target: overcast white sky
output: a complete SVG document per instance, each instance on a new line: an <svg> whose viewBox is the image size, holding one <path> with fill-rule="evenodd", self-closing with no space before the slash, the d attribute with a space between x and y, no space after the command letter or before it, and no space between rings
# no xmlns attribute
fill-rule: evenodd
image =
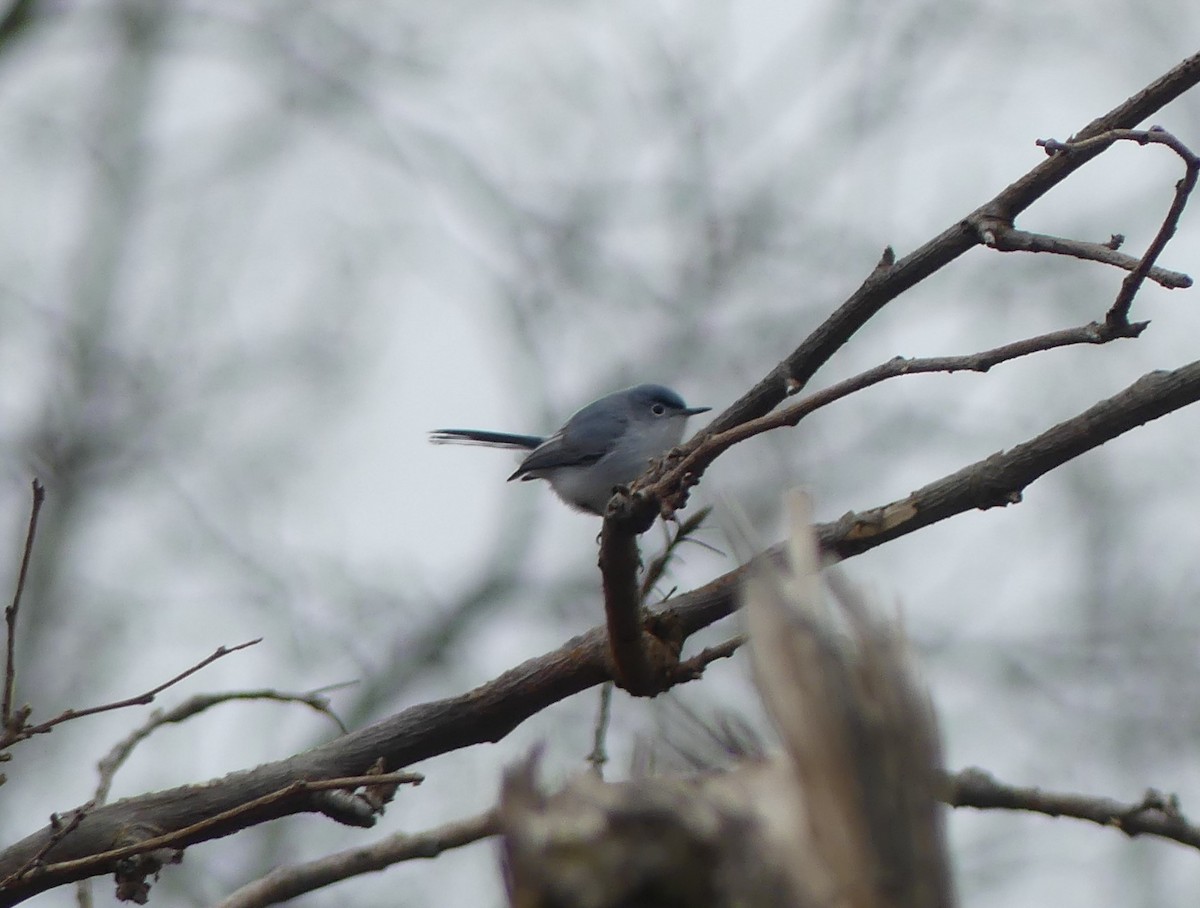
<svg viewBox="0 0 1200 908"><path fill-rule="evenodd" d="M593 396L639 381L662 381L719 410L767 371L859 283L889 243L903 256L1040 161L1036 138L1064 138L1193 52L1200 10L1185 2L596 3L198 2L165 5L132 32L115 24L136 3L56 2L0 55L0 437L6 549L18 552L33 474L49 486L39 570L26 602L22 694L41 715L145 690L221 645L264 635L264 644L219 662L162 700L168 706L197 691L266 686L299 690L358 679L333 700L359 724L419 701L460 692L600 621L593 520L567 511L538 484L505 484L512 460L502 452L428 446L424 432L448 424L544 433ZM965 515L847 563L846 571L886 605L900 601L943 719L950 767L979 764L1009 781L1136 799L1148 785L1173 792L1200 818L1197 701L1197 412L1182 412L1141 429L1034 485L1018 507ZM777 539L779 492L794 484L812 489L822 519L882 503L1057 423L1151 370L1194 360L1200 321L1196 292L1146 288L1134 311L1154 324L1138 341L1054 352L986 374L903 378L855 397L776 438L756 440L715 466L696 496L720 514L707 540L725 554L691 550L671 582L687 590L736 564L728 508L744 508L763 541ZM1094 265L975 251L889 307L816 380L820 385L895 356L965 353L1102 316L1122 276ZM1075 823L988 813L951 819L963 905L1193 905L1200 874L1195 853ZM190 851L154 893L174 904L205 904L272 865L464 816L491 803L503 768L541 740L553 775L579 768L590 744L594 694L556 706L502 742L429 762L426 785L402 796L376 832L360 833L304 816ZM236 705L156 734L117 777L117 796L210 778L326 740L332 729L302 708ZM1135 254L1154 232L1182 170L1166 150L1117 148L1036 205L1018 226L1098 241L1123 232ZM131 713L80 722L18 749L0 796L0 831L9 842L91 795L94 762L142 717ZM501 890L489 845L321 892L298 903L500 904ZM746 666L736 658L678 695L696 708L758 714ZM426 667L407 646L497 574L496 592L466 614L437 663ZM617 695L612 733L616 768L669 710ZM1200 230L1191 211L1161 264L1200 274ZM1193 92L1154 120L1200 147L1200 97ZM65 889L34 904L75 904Z"/></svg>

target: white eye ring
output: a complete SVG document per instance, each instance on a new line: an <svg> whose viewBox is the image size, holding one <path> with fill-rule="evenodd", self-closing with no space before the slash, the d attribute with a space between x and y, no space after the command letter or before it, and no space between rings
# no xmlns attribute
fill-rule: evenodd
<svg viewBox="0 0 1200 908"><path fill-rule="evenodd" d="M660 403L654 403L651 408L652 413L659 416L663 415L667 411L664 405Z"/></svg>

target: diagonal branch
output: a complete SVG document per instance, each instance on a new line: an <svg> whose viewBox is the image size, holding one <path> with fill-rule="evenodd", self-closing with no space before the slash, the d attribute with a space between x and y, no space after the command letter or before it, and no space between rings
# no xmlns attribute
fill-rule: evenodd
<svg viewBox="0 0 1200 908"><path fill-rule="evenodd" d="M144 693L125 699L82 709L68 709L51 719L36 725L28 725L7 731L0 739L0 748L24 740L39 734L50 732L53 728L68 721L113 710L152 703L157 695L221 658L259 643L262 638L258 638L230 647L220 646L211 654L177 675Z"/></svg>
<svg viewBox="0 0 1200 908"><path fill-rule="evenodd" d="M989 217L1011 223L1014 218L1108 146L1079 147L1070 155L1052 155L993 198L899 261L887 255L861 286L836 311L773 370L689 442L689 447L705 436L720 433L740 423L766 414L783 400L803 388L819 368L882 307L980 242L976 223ZM1077 132L1076 141L1090 139L1115 129L1130 129L1200 82L1200 52L1186 59L1138 93Z"/></svg>
<svg viewBox="0 0 1200 908"><path fill-rule="evenodd" d="M494 811L487 812L415 834L396 834L371 845L354 848L295 865L276 868L263 877L244 886L224 898L215 908L260 908L282 902L351 877L384 869L394 864L413 859L431 859L450 849L457 848L498 834L498 822Z"/></svg>
<svg viewBox="0 0 1200 908"><path fill-rule="evenodd" d="M845 559L965 511L1019 503L1026 487L1063 464L1147 422L1200 401L1200 360L1174 370L1150 372L1117 394L1064 421L1028 441L967 466L892 503L864 511L848 513L836 521L816 526L822 548L830 554ZM676 597L667 613L682 625L680 630L685 638L731 612L734 589L746 567L741 567L692 592ZM781 547L776 545L759 557L779 558Z"/></svg>
<svg viewBox="0 0 1200 908"><path fill-rule="evenodd" d="M132 831L140 840L77 859L44 864L40 863L54 848L44 849L35 858L0 880L0 893L27 878L37 881L62 876L77 879L103 872L127 858L167 848L175 848L196 838L211 838L207 834L258 810L311 794L349 789L396 784L420 784L424 777L417 773L398 772L385 774L365 774L341 778L318 780L297 780L282 788L176 830L155 835L144 836L145 827ZM72 822L77 827L87 819L87 806L76 810Z"/></svg>
<svg viewBox="0 0 1200 908"><path fill-rule="evenodd" d="M1014 786L1002 783L985 771L974 768L947 775L942 799L948 806L1029 811L1055 817L1065 816L1119 829L1130 837L1149 835L1169 839L1200 850L1200 826L1189 822L1182 814L1177 798L1149 789L1139 802L1123 803L1111 798L1076 794L1048 792L1039 788Z"/></svg>
<svg viewBox="0 0 1200 908"><path fill-rule="evenodd" d="M983 235L984 243L991 248L1003 252L1023 252L1056 254L1109 265L1128 271L1134 271L1140 264L1140 259L1118 251L1121 238L1115 238L1107 243L1090 242L1025 231L998 222L988 226ZM1192 286L1193 280L1189 275L1159 267L1151 267L1146 275L1149 279L1168 289L1185 289Z"/></svg>
<svg viewBox="0 0 1200 908"><path fill-rule="evenodd" d="M710 438L770 412L787 397L800 391L823 364L886 304L981 242L988 229L998 224L1010 226L1017 215L1118 139L1111 135L1114 130L1129 129L1200 82L1200 53L1186 59L1146 88L1082 129L1070 146L1070 153L1055 153L983 205L898 262L889 247L864 283L790 354L750 390L681 448L684 458ZM663 471L651 471L635 486L634 492L658 486ZM1145 255L1131 276L1141 275L1135 282L1126 281L1135 291L1153 263ZM691 474L676 479L682 482L695 480Z"/></svg>
<svg viewBox="0 0 1200 908"><path fill-rule="evenodd" d="M1120 325L1093 322L1017 341L993 349L965 355L922 358L896 357L871 369L813 393L792 406L743 423L724 432L701 439L644 493L669 509L682 507L681 492L698 479L717 457L736 444L773 429L796 426L806 416L851 394L892 378L913 374L967 371L986 373L994 366L1017 358L1060 347L1083 344L1100 345L1122 338L1138 337L1149 323L1145 322Z"/></svg>

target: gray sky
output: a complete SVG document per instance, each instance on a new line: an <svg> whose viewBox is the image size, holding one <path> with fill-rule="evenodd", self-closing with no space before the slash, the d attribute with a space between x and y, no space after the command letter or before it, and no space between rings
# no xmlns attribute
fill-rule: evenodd
<svg viewBox="0 0 1200 908"><path fill-rule="evenodd" d="M600 392L651 379L720 410L779 360L868 274L886 244L905 255L1041 160L1036 138L1064 138L1190 54L1200 12L1187 2L933 3L396 3L172 3L129 30L114 2L55 3L0 54L0 317L1 504L11 553L19 550L33 474L49 486L45 531L25 612L21 695L42 715L146 690L222 645L264 635L262 645L219 662L162 699L168 706L197 691L266 686L298 690L358 679L333 702L357 723L470 687L600 621L593 520L566 511L538 484L505 484L512 460L502 452L428 446L424 432L447 424L543 433ZM1020 507L967 514L854 560L845 570L886 605L899 601L941 711L950 767L979 764L1008 781L1136 799L1148 785L1174 792L1198 816L1197 623L1195 412L1181 412L1136 431L1032 486ZM890 501L965 464L1022 441L1154 370L1194 360L1200 320L1194 292L1145 289L1133 313L1154 323L1139 341L1052 352L980 375L916 376L884 384L721 459L697 500L744 511L764 542L779 536L779 492L795 484L812 489L821 519ZM1122 277L1098 265L976 250L888 307L816 378L817 387L895 356L966 353L1102 316ZM952 816L951 831L964 905L1192 905L1200 880L1194 853L1074 823L993 813ZM502 769L541 740L553 775L578 770L590 744L594 694L555 706L500 743L433 760L373 833L300 817L195 849L157 885L172 904L205 904L274 864L461 817L492 802ZM117 797L208 778L326 740L333 729L301 707L236 705L155 735L116 778ZM1033 207L1017 226L1096 241L1121 232L1136 255L1156 230L1182 168L1165 149L1115 148ZM130 712L75 723L18 749L0 796L0 830L9 842L91 795L95 760L143 717ZM489 845L317 893L300 904L369 903L404 890L412 904L499 903L501 890ZM698 709L758 714L746 666L737 658L677 695ZM743 547L722 515L705 539L724 554L693 549L670 583L686 590L733 566ZM618 766L669 710L617 695L611 744ZM1161 264L1200 274L1198 231L1190 211ZM1200 103L1193 92L1154 120L1200 146ZM427 666L422 636L450 614L448 649ZM66 889L36 904L74 904Z"/></svg>

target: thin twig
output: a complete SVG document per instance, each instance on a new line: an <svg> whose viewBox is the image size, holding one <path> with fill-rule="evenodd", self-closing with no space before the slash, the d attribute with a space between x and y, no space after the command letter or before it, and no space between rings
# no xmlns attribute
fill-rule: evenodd
<svg viewBox="0 0 1200 908"><path fill-rule="evenodd" d="M7 633L5 678L2 702L0 706L0 723L2 734L0 738L0 748L7 746L7 740L13 732L13 701L15 689L15 647L17 618L21 599L26 582L40 512L45 496L45 487L35 478L32 482L32 500L27 532L16 588L12 604L5 611Z"/></svg>
<svg viewBox="0 0 1200 908"><path fill-rule="evenodd" d="M1106 316L1106 325L1117 326L1128 324L1128 314L1135 296L1167 244L1176 232L1179 220L1200 175L1200 158L1175 136L1159 127L1153 127L1148 130L1114 129L1081 141L1063 143L1052 140L1038 141L1051 154L1073 154L1106 148L1118 141L1132 141L1141 145L1162 144L1173 150L1185 163L1185 176L1178 182L1172 203L1157 233L1135 268L1125 278L1114 302Z"/></svg>
<svg viewBox="0 0 1200 908"><path fill-rule="evenodd" d="M791 406L742 423L724 432L706 437L645 490L645 494L662 501L666 509L681 506L680 493L697 480L716 458L734 445L765 432L784 427L794 427L806 416L851 394L892 378L913 374L967 371L986 373L994 366L1020 357L1060 347L1080 344L1101 345L1120 338L1135 338L1147 327L1148 322L1120 325L1092 322L1085 325L1061 330L1025 339L973 354L923 358L898 357L809 395Z"/></svg>
<svg viewBox="0 0 1200 908"><path fill-rule="evenodd" d="M594 730L592 750L586 759L591 766L594 773L598 778L603 778L603 766L608 760L606 749L606 738L611 715L611 703L613 686L612 682L606 682L600 686L598 711Z"/></svg>
<svg viewBox="0 0 1200 908"><path fill-rule="evenodd" d="M112 780L116 772L129 757L133 749L157 729L165 725L183 722L216 705L233 701L260 700L302 703L329 717L345 735L347 728L330 708L326 698L315 692L293 694L272 690L247 690L195 695L167 711L156 710L145 723L115 745L98 764L99 780L94 799L95 804L106 804Z"/></svg>
<svg viewBox="0 0 1200 908"><path fill-rule="evenodd" d="M709 506L700 509L677 525L676 532L668 541L663 551L646 565L641 584L641 600L644 604L665 572L678 547L690 539L711 513L713 509Z"/></svg>
<svg viewBox="0 0 1200 908"><path fill-rule="evenodd" d="M41 724L24 727L0 740L0 747L51 731L55 727L65 722L91 715L137 705L151 704L157 695L223 657L261 642L262 638L257 638L231 647L220 646L212 654L165 682L142 694L129 698L79 710L69 709L55 717Z"/></svg>
<svg viewBox="0 0 1200 908"><path fill-rule="evenodd" d="M1021 230L996 221L985 226L981 237L986 246L1002 252L1024 252L1057 254L1114 266L1127 271L1134 271L1141 263L1140 259L1118 251L1114 243L1094 243ZM1149 279L1168 289L1185 289L1193 286L1193 279L1187 274L1154 266L1146 273Z"/></svg>
<svg viewBox="0 0 1200 908"><path fill-rule="evenodd" d="M493 809L476 816L450 823L416 834L396 834L371 845L335 853L304 863L278 868L231 893L218 904L216 908L262 908L285 901L351 877L380 870L402 861L435 858L442 853L496 835L499 831L497 814Z"/></svg>
<svg viewBox="0 0 1200 908"><path fill-rule="evenodd" d="M1112 798L1066 793L1048 792L1036 787L1018 787L999 782L990 774L975 767L947 775L942 800L950 806L983 809L1004 809L1028 811L1055 817L1065 816L1119 829L1128 836L1151 835L1171 840L1200 850L1200 826L1189 822L1182 814L1177 798L1149 789L1140 801L1125 804Z"/></svg>
<svg viewBox="0 0 1200 908"><path fill-rule="evenodd" d="M737 635L722 643L706 648L696 655L685 660L680 661L674 670L673 679L677 684L699 679L709 665L716 660L731 657L747 640L746 635Z"/></svg>

